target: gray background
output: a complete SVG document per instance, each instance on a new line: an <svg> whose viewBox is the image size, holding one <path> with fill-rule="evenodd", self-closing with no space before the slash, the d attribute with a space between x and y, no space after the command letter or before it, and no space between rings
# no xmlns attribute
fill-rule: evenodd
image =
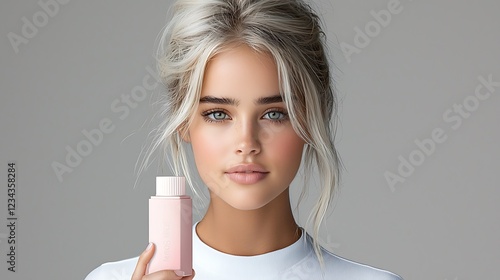
<svg viewBox="0 0 500 280"><path fill-rule="evenodd" d="M312 4L324 17L332 56L338 68L334 74L341 101L340 120L336 142L346 168L332 213L324 222L321 238L325 246L341 256L396 272L406 279L439 279L458 280L495 278L500 258L499 194L498 179L500 148L499 118L500 86L486 99L474 104L474 92L480 76L500 82L499 54L500 44L500 4L496 1L400 1L399 13L392 15L390 23L375 32L368 43L347 59L340 46L347 44L355 46L356 29L375 28L372 11L386 10L391 0L337 1L316 1ZM1 1L0 8L1 75L0 124L0 225L0 279L80 279L101 263L137 256L147 244L147 199L153 194L156 163L137 179L134 167L154 123L149 123L154 111L151 104L159 90L147 90L147 98L127 105L120 99L143 87L143 79L150 77L148 68L152 68L155 39L165 22L170 1L74 1L58 5L58 11L43 18L44 11L38 1ZM6 260L7 248L7 164L10 160L17 163L16 215L17 273L8 273ZM81 132L99 128L99 122L108 118L114 128L69 172L59 180L52 167L53 162L66 163L67 147L74 149L87 138ZM385 171L398 174L399 156L407 159L419 149L414 141L432 137L434 129L441 129L447 139L420 161L412 174L391 188L384 177ZM23 37L23 16L32 24L34 15L39 26L15 49L9 38L10 31ZM465 102L472 111L465 117L451 113L462 124L458 127L443 117L444 112ZM316 193L312 191L296 219L303 223ZM299 184L295 181L292 187L295 202Z"/></svg>

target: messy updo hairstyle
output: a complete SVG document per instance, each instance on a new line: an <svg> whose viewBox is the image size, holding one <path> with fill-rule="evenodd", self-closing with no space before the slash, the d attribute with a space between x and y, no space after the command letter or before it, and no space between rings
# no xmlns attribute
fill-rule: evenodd
<svg viewBox="0 0 500 280"><path fill-rule="evenodd" d="M304 185L309 187L314 166L319 177L320 195L307 220L306 228L312 220L314 249L322 267L323 260L318 239L320 225L333 198L334 189L339 183L341 161L334 146L337 110L337 102L331 81L328 57L326 53L326 41L319 18L309 5L300 0L180 0L173 3L171 19L161 33L157 54L157 70L164 89L160 102L161 106L159 112L160 124L155 130L154 138L146 153L139 173L150 164L151 156L158 151L170 165L175 176L185 176L194 193L199 196L199 192L193 183L188 164L188 158L186 146L182 139L190 124L199 103L204 73L207 64L215 55L239 44L245 44L257 52L268 53L274 58L278 71L280 91L288 112L292 126L296 132L305 142L303 161L304 173ZM298 203L299 205L307 189L303 187Z"/></svg>

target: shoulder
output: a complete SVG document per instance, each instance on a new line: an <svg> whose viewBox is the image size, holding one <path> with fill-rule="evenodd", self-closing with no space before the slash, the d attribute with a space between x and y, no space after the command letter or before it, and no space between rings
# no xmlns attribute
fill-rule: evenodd
<svg viewBox="0 0 500 280"><path fill-rule="evenodd" d="M311 236L307 235L308 254L303 259L291 267L283 274L282 279L291 280L328 280L332 279L339 280L349 280L353 279L360 280L404 280L399 276L389 271L372 266L353 261L337 255L321 247L322 257L323 255L324 266L322 267L313 249Z"/></svg>
<svg viewBox="0 0 500 280"><path fill-rule="evenodd" d="M322 248L325 266L325 274L328 275L329 274L334 275L340 279L349 279L390 280L403 280L400 276L389 271L365 264L350 260L334 254ZM326 280L331 278L325 277ZM314 259L317 256L313 255Z"/></svg>
<svg viewBox="0 0 500 280"><path fill-rule="evenodd" d="M126 259L118 261L104 263L99 266L92 271L86 276L85 280L115 280L130 279L132 275L136 265L139 257L134 257L132 258Z"/></svg>

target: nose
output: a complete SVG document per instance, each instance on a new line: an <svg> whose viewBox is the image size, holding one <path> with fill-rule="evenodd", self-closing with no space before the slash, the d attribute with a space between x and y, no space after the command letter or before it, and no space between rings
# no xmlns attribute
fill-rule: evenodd
<svg viewBox="0 0 500 280"><path fill-rule="evenodd" d="M259 154L261 151L261 144L259 138L259 131L260 129L258 124L252 121L248 120L249 121L242 121L237 124L235 128L236 132L236 137L237 141L236 146L236 154L240 155L244 155Z"/></svg>

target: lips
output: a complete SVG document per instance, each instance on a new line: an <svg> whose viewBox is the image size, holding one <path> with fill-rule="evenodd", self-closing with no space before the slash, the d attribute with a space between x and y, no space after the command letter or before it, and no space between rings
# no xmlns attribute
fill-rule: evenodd
<svg viewBox="0 0 500 280"><path fill-rule="evenodd" d="M241 164L234 166L227 170L225 173L269 173L268 171L261 166L257 164Z"/></svg>
<svg viewBox="0 0 500 280"><path fill-rule="evenodd" d="M229 168L225 173L229 179L238 184L245 185L249 185L254 184L262 180L266 177L269 172L261 166L256 164L242 164Z"/></svg>

